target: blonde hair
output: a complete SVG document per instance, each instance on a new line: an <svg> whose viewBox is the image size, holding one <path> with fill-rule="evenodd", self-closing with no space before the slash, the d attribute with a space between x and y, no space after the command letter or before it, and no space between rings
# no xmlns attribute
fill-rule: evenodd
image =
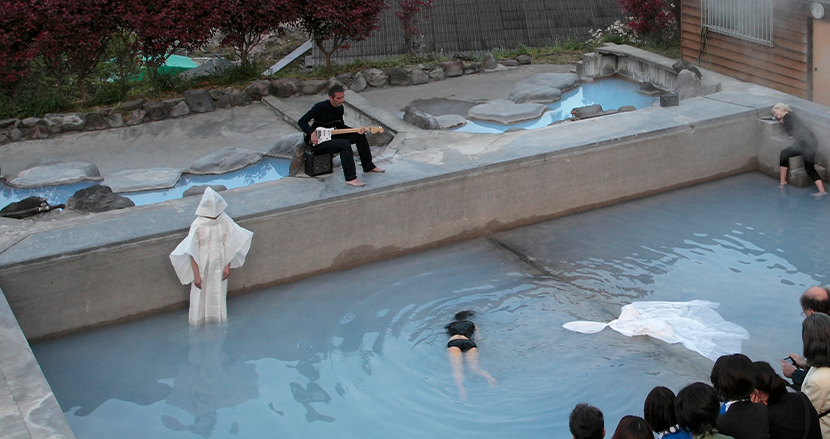
<svg viewBox="0 0 830 439"><path fill-rule="evenodd" d="M783 111L784 113L788 113L792 110L791 109L787 104L782 103L778 103L773 106L771 111L773 112L777 109Z"/></svg>

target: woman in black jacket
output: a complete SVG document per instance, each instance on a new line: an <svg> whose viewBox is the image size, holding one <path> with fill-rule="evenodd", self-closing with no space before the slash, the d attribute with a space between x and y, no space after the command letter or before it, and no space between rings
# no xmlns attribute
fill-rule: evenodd
<svg viewBox="0 0 830 439"><path fill-rule="evenodd" d="M789 393L787 389L787 382L775 373L774 369L768 363L759 361L752 364L755 372L755 388L750 399L754 402L767 405L769 418L769 431L771 439L822 439L818 415L809 399L801 392Z"/></svg>

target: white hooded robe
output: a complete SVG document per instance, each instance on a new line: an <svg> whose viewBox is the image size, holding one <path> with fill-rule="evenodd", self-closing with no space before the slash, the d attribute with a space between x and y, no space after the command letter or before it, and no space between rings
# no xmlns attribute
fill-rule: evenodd
<svg viewBox="0 0 830 439"><path fill-rule="evenodd" d="M224 211L227 206L226 201L217 193L211 189L207 188L196 211L197 218L191 225L188 235L169 256L181 283L185 285L194 281L194 275L190 260L191 256L198 266L203 288L197 288L195 284L191 286L189 316L189 325L198 326L206 322L222 324L227 323L227 308L226 304L227 280L222 279L223 268L230 263L230 268L237 268L243 265L250 247L253 233L237 225Z"/></svg>

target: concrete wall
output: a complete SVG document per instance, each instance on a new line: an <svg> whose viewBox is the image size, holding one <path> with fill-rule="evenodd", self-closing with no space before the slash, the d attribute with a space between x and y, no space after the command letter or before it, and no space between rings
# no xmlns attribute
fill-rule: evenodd
<svg viewBox="0 0 830 439"><path fill-rule="evenodd" d="M451 242L460 241L586 209L736 173L755 169L759 130L755 118L741 117L641 134L506 161L333 198L237 217L239 223L256 234L246 265L233 273L230 284L231 292L242 292L323 272L347 268ZM0 267L1 284L27 338L36 339L185 305L189 288L178 284L167 255L184 236L191 214L184 215L178 230L129 242L102 246ZM289 179L256 189L280 198L280 188L293 184ZM134 211L129 217L136 222L156 211ZM188 212L196 201L181 200L179 211ZM231 206L249 203L231 193L228 197ZM251 197L267 206L259 194Z"/></svg>
<svg viewBox="0 0 830 439"><path fill-rule="evenodd" d="M10 439L27 438L73 439L74 437L52 392L1 291L0 292L0 436Z"/></svg>

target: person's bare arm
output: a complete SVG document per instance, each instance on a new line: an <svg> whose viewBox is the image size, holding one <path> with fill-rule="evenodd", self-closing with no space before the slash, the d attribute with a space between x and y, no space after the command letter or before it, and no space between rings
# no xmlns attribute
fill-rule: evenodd
<svg viewBox="0 0 830 439"><path fill-rule="evenodd" d="M191 267L193 271L194 275L194 280L193 282L196 287L201 289L201 285L202 281L199 271L199 269L198 265L192 256L190 257L191 263Z"/></svg>

